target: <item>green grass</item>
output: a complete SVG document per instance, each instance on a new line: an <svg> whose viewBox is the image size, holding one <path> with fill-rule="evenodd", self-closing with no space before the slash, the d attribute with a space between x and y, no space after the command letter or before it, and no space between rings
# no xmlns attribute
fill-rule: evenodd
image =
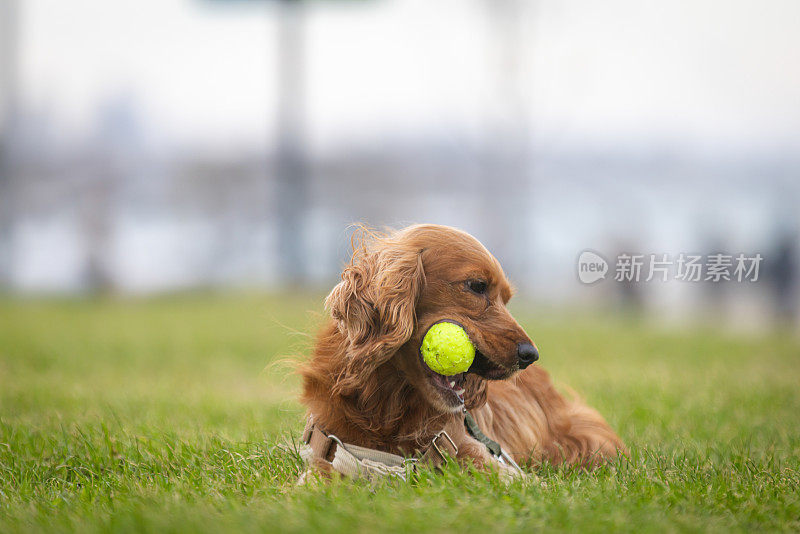
<svg viewBox="0 0 800 534"><path fill-rule="evenodd" d="M631 447L631 458L593 473L544 466L535 481L504 486L492 476L449 469L440 475L424 475L415 483L338 483L316 487L295 487L300 463L286 443L301 430L303 411L295 400L299 383L283 359L305 351L321 310L321 298L194 295L135 301L0 301L0 531L62 530L103 531L421 531L494 533L535 529L663 531L799 530L800 519L800 343L787 335L746 336L720 333L710 329L670 332L615 316L594 317L514 309L541 349L542 362L559 384L568 384L603 412Z"/></svg>

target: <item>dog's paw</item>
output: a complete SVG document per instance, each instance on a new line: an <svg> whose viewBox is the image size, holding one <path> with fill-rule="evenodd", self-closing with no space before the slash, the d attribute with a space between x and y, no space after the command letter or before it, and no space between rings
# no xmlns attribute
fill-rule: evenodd
<svg viewBox="0 0 800 534"><path fill-rule="evenodd" d="M534 482L538 480L538 477L534 474L519 470L507 464L498 461L494 461L491 466L492 469L496 470L501 481L507 484L519 480L530 482Z"/></svg>
<svg viewBox="0 0 800 534"><path fill-rule="evenodd" d="M326 461L318 459L312 459L307 468L299 477L296 484L299 486L310 486L328 482L335 478L340 477L339 473L333 470L332 465Z"/></svg>

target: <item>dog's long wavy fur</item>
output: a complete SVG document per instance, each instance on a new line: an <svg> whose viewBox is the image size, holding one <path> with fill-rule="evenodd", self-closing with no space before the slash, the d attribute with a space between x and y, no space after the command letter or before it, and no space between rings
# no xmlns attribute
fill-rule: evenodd
<svg viewBox="0 0 800 534"><path fill-rule="evenodd" d="M438 431L447 430L459 448L458 459L483 467L500 467L481 445L464 431L462 410L451 404L431 382L430 371L423 365L418 351L424 333L436 320L451 319L463 324L475 344L505 380L489 380L472 372L465 377L465 404L486 434L500 443L521 464L536 465L543 461L594 466L625 451L623 443L598 413L579 400L565 397L555 389L547 373L538 364L518 371L516 344L531 340L505 307L512 290L497 260L472 236L455 228L433 225L417 225L385 235L363 229L355 239L352 258L343 270L342 279L325 300L331 318L318 334L312 356L300 369L303 381L302 401L319 426L345 442L399 454L412 454L424 448ZM489 284L485 295L475 295L466 283L477 278Z"/></svg>

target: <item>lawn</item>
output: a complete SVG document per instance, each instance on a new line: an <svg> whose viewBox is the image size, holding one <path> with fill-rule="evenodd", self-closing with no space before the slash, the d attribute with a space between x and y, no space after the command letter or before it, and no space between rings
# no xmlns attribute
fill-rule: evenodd
<svg viewBox="0 0 800 534"><path fill-rule="evenodd" d="M705 327L673 332L614 315L581 316L516 306L513 310L540 347L543 365L559 384L569 385L604 413L632 449L630 458L592 473L544 466L535 481L502 485L492 476L449 469L438 475L424 475L414 483L339 483L317 487L295 487L300 465L289 444L302 428L303 410L296 400L298 384L290 361L305 352L321 313L321 297L187 295L141 300L60 300L0 301L0 531L62 530L99 531L344 531L496 533L537 529L559 530L702 531L800 530L800 342L786 333L764 335L724 334Z"/></svg>

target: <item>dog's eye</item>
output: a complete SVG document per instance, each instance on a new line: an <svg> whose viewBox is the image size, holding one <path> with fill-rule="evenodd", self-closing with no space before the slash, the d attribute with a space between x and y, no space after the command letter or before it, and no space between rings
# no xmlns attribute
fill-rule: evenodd
<svg viewBox="0 0 800 534"><path fill-rule="evenodd" d="M485 294L487 290L487 282L480 280L467 280L467 286L469 290L477 294Z"/></svg>

